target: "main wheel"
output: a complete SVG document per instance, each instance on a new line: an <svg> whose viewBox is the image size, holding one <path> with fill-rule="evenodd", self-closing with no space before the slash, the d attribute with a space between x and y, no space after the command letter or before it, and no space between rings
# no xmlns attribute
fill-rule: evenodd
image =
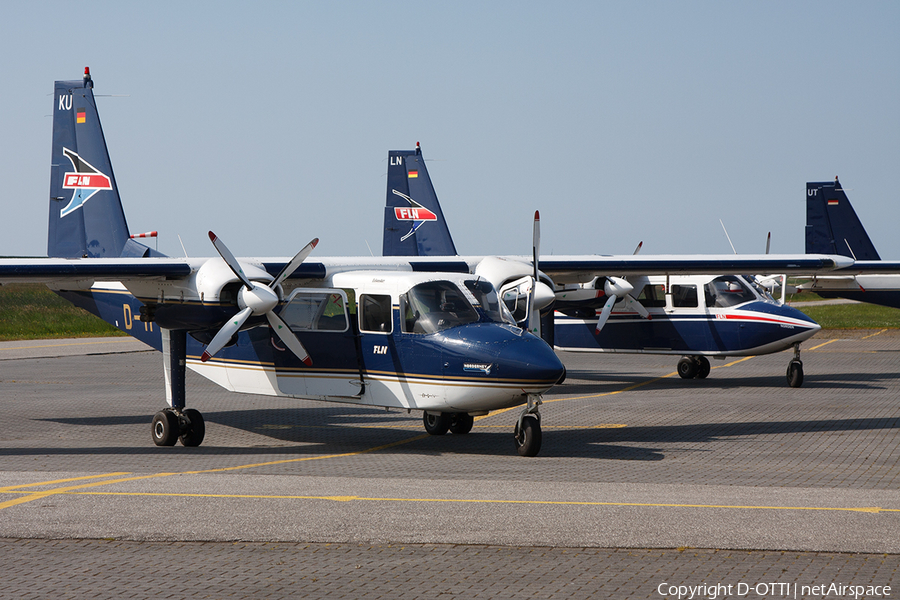
<svg viewBox="0 0 900 600"><path fill-rule="evenodd" d="M183 411L183 415L189 422L186 430L181 434L180 439L183 445L187 447L195 447L200 445L204 439L205 431L205 424L201 413L194 409L187 409Z"/></svg>
<svg viewBox="0 0 900 600"><path fill-rule="evenodd" d="M698 365L690 356L683 356L677 364L677 371L680 377L684 379L691 379L695 377L698 371Z"/></svg>
<svg viewBox="0 0 900 600"><path fill-rule="evenodd" d="M173 446L179 438L179 430L178 417L170 410L162 410L155 414L152 423L152 436L154 443L158 446Z"/></svg>
<svg viewBox="0 0 900 600"><path fill-rule="evenodd" d="M542 442L542 434L540 424L537 418L526 416L522 421L522 427L516 426L515 431L515 444L518 454L525 457L534 457L539 453Z"/></svg>
<svg viewBox="0 0 900 600"><path fill-rule="evenodd" d="M709 361L705 356L699 356L695 359L697 359L698 369L695 377L699 379L704 379L710 374L711 368Z"/></svg>
<svg viewBox="0 0 900 600"><path fill-rule="evenodd" d="M454 434L466 434L470 432L474 424L474 417L473 417L467 413L452 413L450 420L449 431Z"/></svg>
<svg viewBox="0 0 900 600"><path fill-rule="evenodd" d="M789 364L786 373L787 382L790 387L797 388L801 387L804 379L802 363L800 360L792 360Z"/></svg>
<svg viewBox="0 0 900 600"><path fill-rule="evenodd" d="M424 412L423 421L426 432L432 435L442 435L446 434L450 427L451 423L451 416L447 413L441 413L437 415Z"/></svg>

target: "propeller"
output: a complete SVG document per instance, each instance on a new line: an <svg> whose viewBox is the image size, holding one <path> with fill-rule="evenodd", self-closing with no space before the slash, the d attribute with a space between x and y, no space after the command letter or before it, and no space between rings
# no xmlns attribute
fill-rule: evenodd
<svg viewBox="0 0 900 600"><path fill-rule="evenodd" d="M599 334L607 322L613 307L620 298L624 298L625 305L628 309L638 313L644 318L649 320L652 318L648 310L633 296L634 286L625 279L614 277L607 277L604 287L604 291L608 298L601 311L595 330L595 334Z"/></svg>
<svg viewBox="0 0 900 600"><path fill-rule="evenodd" d="M311 366L312 361L302 344L288 326L273 310L278 306L280 295L275 290L301 265L318 243L318 238L314 239L297 254L279 273L270 285L259 282L252 282L246 275L237 260L224 243L210 230L209 238L220 255L244 286L238 293L238 305L241 309L234 317L224 324L208 345L201 357L201 362L206 362L224 347L251 316L265 315L271 328L282 342L307 366Z"/></svg>

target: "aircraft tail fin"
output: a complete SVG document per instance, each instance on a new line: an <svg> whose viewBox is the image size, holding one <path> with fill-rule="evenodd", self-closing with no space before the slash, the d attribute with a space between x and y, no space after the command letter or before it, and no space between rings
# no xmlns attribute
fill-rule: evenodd
<svg viewBox="0 0 900 600"><path fill-rule="evenodd" d="M129 232L101 126L93 92L93 82L87 67L82 81L56 81L54 92L48 246L48 257L137 257L160 254L129 238Z"/></svg>
<svg viewBox="0 0 900 600"><path fill-rule="evenodd" d="M457 253L428 173L418 142L415 150L403 151L389 151L389 161L384 219L383 256L455 256Z"/></svg>
<svg viewBox="0 0 900 600"><path fill-rule="evenodd" d="M880 257L852 206L837 177L833 182L807 182L806 254L834 254L851 257L857 260L880 260Z"/></svg>

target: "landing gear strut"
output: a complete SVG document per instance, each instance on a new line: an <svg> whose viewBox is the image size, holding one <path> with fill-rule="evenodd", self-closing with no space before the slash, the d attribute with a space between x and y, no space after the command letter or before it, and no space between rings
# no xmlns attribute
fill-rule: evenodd
<svg viewBox="0 0 900 600"><path fill-rule="evenodd" d="M695 378L700 379L704 379L709 375L711 368L708 359L704 356L683 356L679 361L677 365L677 371L680 377L684 379L690 379Z"/></svg>
<svg viewBox="0 0 900 600"><path fill-rule="evenodd" d="M184 330L161 329L165 377L169 407L156 413L151 424L152 439L157 446L173 446L180 439L183 445L187 447L200 446L205 434L205 424L200 411L185 408L186 335Z"/></svg>
<svg viewBox="0 0 900 600"><path fill-rule="evenodd" d="M804 379L803 370L803 365L800 359L800 348L799 344L794 344L794 358L789 362L786 373L788 385L795 388L801 387Z"/></svg>
<svg viewBox="0 0 900 600"><path fill-rule="evenodd" d="M542 442L542 435L540 423L541 416L538 407L542 403L540 395L528 394L528 400L527 405L520 415L514 431L514 437L515 445L519 455L527 457L534 457L539 453Z"/></svg>

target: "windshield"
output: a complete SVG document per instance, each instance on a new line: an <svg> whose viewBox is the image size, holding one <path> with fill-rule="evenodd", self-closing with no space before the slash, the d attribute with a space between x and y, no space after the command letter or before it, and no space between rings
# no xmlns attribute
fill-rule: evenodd
<svg viewBox="0 0 900 600"><path fill-rule="evenodd" d="M505 304L500 302L498 293L491 283L485 280L469 280L464 282L465 286L473 295L488 319L495 322L504 322L515 325L515 320Z"/></svg>
<svg viewBox="0 0 900 600"><path fill-rule="evenodd" d="M751 289L738 277L731 275L716 278L705 286L706 304L708 308L724 308L733 306L758 299Z"/></svg>
<svg viewBox="0 0 900 600"><path fill-rule="evenodd" d="M453 327L479 321L479 315L462 290L450 281L433 281L418 284L401 297L403 316L403 332L424 334L435 333Z"/></svg>

